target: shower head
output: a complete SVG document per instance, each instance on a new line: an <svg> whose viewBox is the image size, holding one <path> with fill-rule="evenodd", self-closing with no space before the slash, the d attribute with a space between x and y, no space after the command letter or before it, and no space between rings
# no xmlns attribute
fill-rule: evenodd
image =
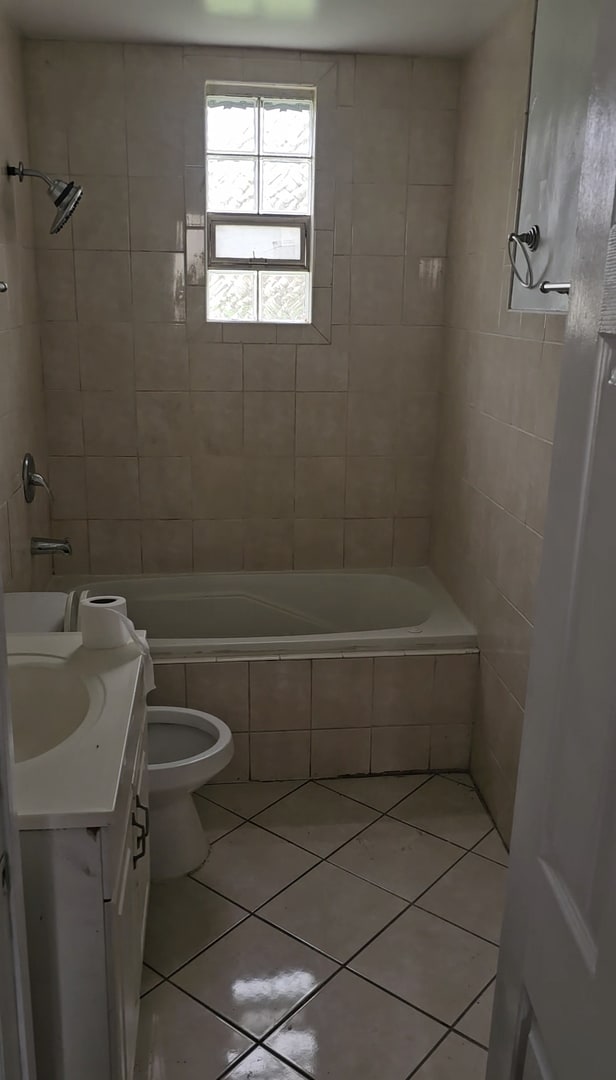
<svg viewBox="0 0 616 1080"><path fill-rule="evenodd" d="M32 176L43 180L47 186L47 192L56 207L56 213L49 232L55 234L59 232L71 216L82 197L83 191L82 187L70 180L52 179L46 174L34 169L25 168L22 161L18 166L7 166L7 175L17 175L21 182L25 176Z"/></svg>

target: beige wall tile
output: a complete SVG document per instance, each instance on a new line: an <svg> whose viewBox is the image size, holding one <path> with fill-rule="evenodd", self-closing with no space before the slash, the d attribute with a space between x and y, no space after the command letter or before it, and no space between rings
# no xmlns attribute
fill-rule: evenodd
<svg viewBox="0 0 616 1080"><path fill-rule="evenodd" d="M431 105L435 108L452 109L457 107L460 79L460 71L459 66L454 60L418 58L414 60L413 66L411 91L413 102L424 106Z"/></svg>
<svg viewBox="0 0 616 1080"><path fill-rule="evenodd" d="M89 520L89 529L90 570L94 573L141 573L142 568L141 547L141 524L137 521L99 520Z"/></svg>
<svg viewBox="0 0 616 1080"><path fill-rule="evenodd" d="M45 396L45 406L49 452L53 454L82 454L84 449L83 436L82 407L81 394L77 391L48 391Z"/></svg>
<svg viewBox="0 0 616 1080"><path fill-rule="evenodd" d="M245 460L239 457L200 457L192 460L193 491L193 514L196 518L213 519L230 519L234 513L239 513L243 516L245 508Z"/></svg>
<svg viewBox="0 0 616 1080"><path fill-rule="evenodd" d="M353 109L353 182L358 183L405 183L407 174L408 128L407 113L399 108L381 108L365 107Z"/></svg>
<svg viewBox="0 0 616 1080"><path fill-rule="evenodd" d="M167 664L155 663L154 668L154 674L156 689L148 695L148 706L173 706L186 707L186 664Z"/></svg>
<svg viewBox="0 0 616 1080"><path fill-rule="evenodd" d="M336 456L345 452L346 395L341 393L315 393L307 392L297 395L296 406L296 434L295 447L297 456Z"/></svg>
<svg viewBox="0 0 616 1080"><path fill-rule="evenodd" d="M245 468L246 484L246 515L253 518L266 517L277 518L292 517L294 504L294 462L292 458L278 458L267 457L247 459Z"/></svg>
<svg viewBox="0 0 616 1080"><path fill-rule="evenodd" d="M182 81L182 48L147 45L127 45L124 50L125 68L127 139L129 175L134 176L151 176L174 175L183 159L183 106Z"/></svg>
<svg viewBox="0 0 616 1080"><path fill-rule="evenodd" d="M126 392L104 391L87 391L82 394L83 423L85 448L87 454L96 455L126 455L135 454L137 447L137 434L134 396Z"/></svg>
<svg viewBox="0 0 616 1080"><path fill-rule="evenodd" d="M74 255L77 314L80 321L91 322L129 322L131 317L130 257L125 251L76 251Z"/></svg>
<svg viewBox="0 0 616 1080"><path fill-rule="evenodd" d="M65 251L48 251L38 250L36 268L38 284L40 318L44 321L72 321L76 318L75 277L74 265L72 253Z"/></svg>
<svg viewBox="0 0 616 1080"><path fill-rule="evenodd" d="M190 385L193 390L228 391L241 391L243 387L243 373L242 348L241 344L191 343L189 347Z"/></svg>
<svg viewBox="0 0 616 1080"><path fill-rule="evenodd" d="M56 520L86 518L87 514L86 505L85 461L80 457L50 457L49 462L49 483L54 494L53 515Z"/></svg>
<svg viewBox="0 0 616 1080"><path fill-rule="evenodd" d="M137 390L173 390L180 391L189 389L190 381L185 326L180 323L135 323L135 384Z"/></svg>
<svg viewBox="0 0 616 1080"><path fill-rule="evenodd" d="M193 567L192 548L192 522L188 520L152 520L142 522L142 547L143 567L144 573L178 573L190 571Z"/></svg>
<svg viewBox="0 0 616 1080"><path fill-rule="evenodd" d="M348 775L361 775L370 773L371 733L369 728L311 731L311 777L336 777Z"/></svg>
<svg viewBox="0 0 616 1080"><path fill-rule="evenodd" d="M433 704L435 661L433 656L411 656L407 657L376 657L374 663L374 696L373 725L387 726L430 723L433 712Z"/></svg>
<svg viewBox="0 0 616 1080"><path fill-rule="evenodd" d="M209 520L205 521L198 520L193 522L193 564L196 571L223 571L241 570L243 566L244 534L244 521Z"/></svg>
<svg viewBox="0 0 616 1080"><path fill-rule="evenodd" d="M184 247L184 175L169 176L130 176L130 229L131 247L133 251L150 251L181 252Z"/></svg>
<svg viewBox="0 0 616 1080"><path fill-rule="evenodd" d="M293 523L291 519L254 519L246 521L245 532L244 567L248 570L272 570L291 569L293 561Z"/></svg>
<svg viewBox="0 0 616 1080"><path fill-rule="evenodd" d="M310 727L311 696L311 666L308 660L292 661L270 661L254 662L249 665L250 691L250 731L286 731L292 729L306 729Z"/></svg>
<svg viewBox="0 0 616 1080"><path fill-rule="evenodd" d="M393 566L409 566L424 565L428 562L430 539L430 518L396 518L394 525L394 541Z"/></svg>
<svg viewBox="0 0 616 1080"><path fill-rule="evenodd" d="M241 453L243 445L243 404L241 395L234 392L194 392L190 395L192 412L190 423L192 435L193 455L232 455Z"/></svg>
<svg viewBox="0 0 616 1080"><path fill-rule="evenodd" d="M344 523L342 519L306 519L296 518L294 524L294 570L331 569L343 566Z"/></svg>
<svg viewBox="0 0 616 1080"><path fill-rule="evenodd" d="M189 454L191 449L191 403L189 394L181 392L143 392L136 395L137 430L139 453L144 456L181 456Z"/></svg>
<svg viewBox="0 0 616 1080"><path fill-rule="evenodd" d="M310 731L288 731L286 732L258 732L250 734L250 775L253 780L304 779L310 775Z"/></svg>
<svg viewBox="0 0 616 1080"><path fill-rule="evenodd" d="M351 250L354 255L378 255L397 256L404 254L404 227L407 192L405 185L381 184L356 184L352 187L352 241Z"/></svg>
<svg viewBox="0 0 616 1080"><path fill-rule="evenodd" d="M86 193L86 200L71 220L75 250L117 251L128 251L129 245L128 183L125 176L89 175L75 175L75 182L80 183Z"/></svg>
<svg viewBox="0 0 616 1080"><path fill-rule="evenodd" d="M353 255L351 259L351 299L350 322L356 324L398 324L401 319L401 311L404 265L401 257Z"/></svg>
<svg viewBox="0 0 616 1080"><path fill-rule="evenodd" d="M294 408L295 398L294 394L285 392L247 392L243 394L244 416L244 445L247 453L268 456L290 456L293 452L294 426Z"/></svg>
<svg viewBox="0 0 616 1080"><path fill-rule="evenodd" d="M138 461L136 457L87 457L85 461L86 469L87 501L88 517L95 519L140 519L142 515L139 496Z"/></svg>
<svg viewBox="0 0 616 1080"><path fill-rule="evenodd" d="M92 324L80 321L78 328L79 367L82 391L99 391L134 390L133 329L131 323L114 323Z"/></svg>
<svg viewBox="0 0 616 1080"><path fill-rule="evenodd" d="M467 724L454 723L433 725L430 734L430 768L441 770L458 769L468 770L470 763L472 726Z"/></svg>
<svg viewBox="0 0 616 1080"><path fill-rule="evenodd" d="M142 519L190 518L192 510L192 480L191 459L187 457L141 457L139 461L139 491L141 515Z"/></svg>
<svg viewBox="0 0 616 1080"><path fill-rule="evenodd" d="M394 499L394 484L395 474L393 461L386 457L350 457L347 464L345 508L346 516L352 518L383 518L393 513Z"/></svg>
<svg viewBox="0 0 616 1080"><path fill-rule="evenodd" d="M347 659L321 659L312 661L312 728L368 727L371 723L372 706L373 663L372 658L351 658Z"/></svg>
<svg viewBox="0 0 616 1080"><path fill-rule="evenodd" d="M40 327L44 385L47 390L80 390L79 356L77 332L78 327L76 322L43 322Z"/></svg>
<svg viewBox="0 0 616 1080"><path fill-rule="evenodd" d="M245 345L243 351L244 364L243 368L244 376L244 388L248 391L283 391L295 389L295 348L290 345Z"/></svg>
<svg viewBox="0 0 616 1080"><path fill-rule="evenodd" d="M346 460L342 457L297 457L295 461L295 514L301 518L342 518L344 510Z"/></svg>
<svg viewBox="0 0 616 1080"><path fill-rule="evenodd" d="M396 57L388 55L359 54L356 59L356 90L354 104L359 107L398 108L407 101L410 93L412 64L407 57Z"/></svg>
<svg viewBox="0 0 616 1080"><path fill-rule="evenodd" d="M453 180L458 114L453 110L444 110L429 106L425 108L418 107L412 110L410 123L409 146L408 179L410 184L451 184Z"/></svg>
<svg viewBox="0 0 616 1080"><path fill-rule="evenodd" d="M188 707L210 712L222 719L234 732L249 731L249 686L248 663L241 661L236 662L194 663L186 665L186 689Z"/></svg>
<svg viewBox="0 0 616 1080"><path fill-rule="evenodd" d="M297 362L296 387L298 391L343 391L347 389L348 381L348 327L335 326L332 331L332 345L300 345L297 349Z"/></svg>
<svg viewBox="0 0 616 1080"><path fill-rule="evenodd" d="M124 80L122 46L118 44L87 43L78 47L73 46L67 56L68 63L62 73L64 77L70 76L64 88L72 104L68 129L68 147L71 170L78 174L105 174L112 177L126 172L126 148L124 102Z"/></svg>
<svg viewBox="0 0 616 1080"><path fill-rule="evenodd" d="M393 530L393 522L391 518L386 519L352 520L345 520L344 557L344 566L350 568L374 568L390 566L392 562Z"/></svg>
<svg viewBox="0 0 616 1080"><path fill-rule="evenodd" d="M428 768L430 747L430 728L426 726L401 727L381 727L372 729L371 756L371 770L372 774L409 771L422 771Z"/></svg>
<svg viewBox="0 0 616 1080"><path fill-rule="evenodd" d="M349 455L372 456L389 455L393 452L396 432L397 402L390 392L377 394L373 393L353 392L348 395L348 433L347 448Z"/></svg>
<svg viewBox="0 0 616 1080"><path fill-rule="evenodd" d="M184 259L182 255L166 252L145 252L133 251L131 257L131 275L134 317L138 320L145 322L184 322L186 317L185 299Z"/></svg>

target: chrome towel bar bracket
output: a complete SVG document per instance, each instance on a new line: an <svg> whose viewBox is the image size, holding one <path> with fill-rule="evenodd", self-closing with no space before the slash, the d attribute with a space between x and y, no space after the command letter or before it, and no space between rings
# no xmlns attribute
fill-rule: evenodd
<svg viewBox="0 0 616 1080"><path fill-rule="evenodd" d="M541 293L546 294L557 293L567 295L570 293L570 283L554 283L547 281L543 281L539 287Z"/></svg>

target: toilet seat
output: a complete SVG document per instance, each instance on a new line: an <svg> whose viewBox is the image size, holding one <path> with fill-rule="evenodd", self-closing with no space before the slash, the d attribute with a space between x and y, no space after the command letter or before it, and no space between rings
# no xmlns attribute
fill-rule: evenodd
<svg viewBox="0 0 616 1080"><path fill-rule="evenodd" d="M219 772L231 761L233 754L233 741L231 732L226 724L214 715L180 707L153 706L147 708L148 734L148 767L150 791L162 793L180 790L193 791Z"/></svg>

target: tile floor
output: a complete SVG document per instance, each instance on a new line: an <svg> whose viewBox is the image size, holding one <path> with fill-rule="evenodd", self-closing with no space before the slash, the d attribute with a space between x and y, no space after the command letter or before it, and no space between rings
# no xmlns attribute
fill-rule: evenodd
<svg viewBox="0 0 616 1080"><path fill-rule="evenodd" d="M196 802L212 844L210 858L192 877L153 886L146 947L136 1080L368 1080L483 1080L506 874L507 854L469 779L464 773L438 776L415 775L311 782L218 784L205 786Z"/></svg>

